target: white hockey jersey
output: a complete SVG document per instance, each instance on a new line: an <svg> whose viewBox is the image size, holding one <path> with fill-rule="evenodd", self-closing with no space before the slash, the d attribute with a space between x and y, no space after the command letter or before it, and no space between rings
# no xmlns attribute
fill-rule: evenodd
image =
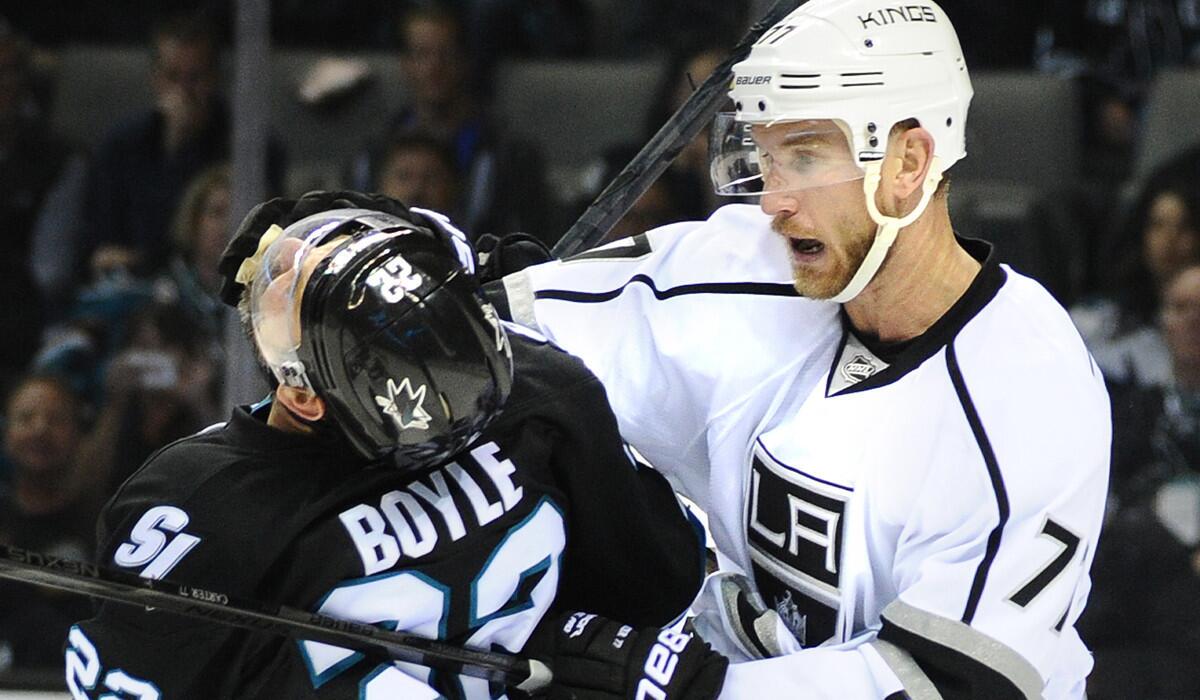
<svg viewBox="0 0 1200 700"><path fill-rule="evenodd" d="M1089 590L1088 574L1104 508L1111 433L1108 399L1100 374L1065 312L1037 283L991 261L987 244L963 241L984 267L964 297L927 333L902 347L875 353L849 331L836 304L800 299L792 288L786 248L757 207L731 204L703 222L668 226L572 259L532 268L504 280L510 315L583 358L605 385L625 437L708 514L712 535L727 567L748 573L805 649L786 656L731 665L722 698L1081 697L1092 659L1073 629Z"/></svg>

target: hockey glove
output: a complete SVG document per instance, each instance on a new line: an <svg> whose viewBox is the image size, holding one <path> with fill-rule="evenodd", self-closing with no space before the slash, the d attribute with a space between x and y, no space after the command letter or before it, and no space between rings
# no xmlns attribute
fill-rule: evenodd
<svg viewBox="0 0 1200 700"><path fill-rule="evenodd" d="M638 698L656 698L660 700L709 700L716 698L723 686L728 660L712 650L704 640L690 632L653 628L636 629L598 616L584 613L571 613L560 619L554 630L554 649L552 663L554 678L548 697L552 700L631 700Z"/></svg>
<svg viewBox="0 0 1200 700"><path fill-rule="evenodd" d="M479 262L478 275L482 284L501 279L507 275L520 271L530 266L550 261L553 257L550 251L543 242L529 234L523 233L513 233L500 237L490 234L481 235L476 243Z"/></svg>
<svg viewBox="0 0 1200 700"><path fill-rule="evenodd" d="M237 307L245 286L236 279L244 261L256 254L260 240L269 227L282 221L284 216L295 206L296 200L280 198L274 198L257 205L245 216L234 235L225 248L218 264L218 270L221 276L220 300L231 307Z"/></svg>

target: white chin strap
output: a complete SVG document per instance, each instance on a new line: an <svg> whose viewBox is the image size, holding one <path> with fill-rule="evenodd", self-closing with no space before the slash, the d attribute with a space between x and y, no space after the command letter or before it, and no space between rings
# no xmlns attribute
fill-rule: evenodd
<svg viewBox="0 0 1200 700"><path fill-rule="evenodd" d="M940 159L935 156L923 185L923 196L915 209L903 218L888 217L879 212L876 202L876 195L881 178L882 159L866 164L863 185L868 210L872 219L878 226L873 243L862 263L845 288L830 300L843 305L857 297L876 275L901 229L916 221L925 211L942 178L943 170Z"/></svg>

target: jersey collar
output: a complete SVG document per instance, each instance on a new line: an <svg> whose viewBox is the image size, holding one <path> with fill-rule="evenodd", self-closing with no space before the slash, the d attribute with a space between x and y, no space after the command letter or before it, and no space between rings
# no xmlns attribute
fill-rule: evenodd
<svg viewBox="0 0 1200 700"><path fill-rule="evenodd" d="M237 444L249 445L265 451L291 450L326 451L335 452L337 445L331 445L331 441L309 434L289 432L272 427L265 422L272 406L269 401L251 406L236 406L226 427ZM339 457L345 461L347 452Z"/></svg>
<svg viewBox="0 0 1200 700"><path fill-rule="evenodd" d="M992 244L982 240L957 237L958 242L970 255L981 263L981 270L961 298L922 335L899 344L882 344L863 338L856 334L843 308L841 313L843 337L829 374L826 396L849 394L884 386L900 379L953 342L958 333L994 298L1007 279L1007 274L997 261Z"/></svg>

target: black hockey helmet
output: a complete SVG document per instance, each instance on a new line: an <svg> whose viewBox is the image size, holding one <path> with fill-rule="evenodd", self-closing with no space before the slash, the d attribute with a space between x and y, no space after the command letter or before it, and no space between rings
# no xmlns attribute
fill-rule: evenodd
<svg viewBox="0 0 1200 700"><path fill-rule="evenodd" d="M484 300L477 279L466 266L474 263L462 250L463 240L450 234L443 219L416 213L408 218L382 212L354 209L337 209L308 216L275 235L251 287L251 318L262 355L281 383L310 389L326 402L328 413L344 436L362 456L373 460L391 456L402 466L421 466L447 457L465 448L500 410L512 385L512 360L507 338L493 307Z"/></svg>

